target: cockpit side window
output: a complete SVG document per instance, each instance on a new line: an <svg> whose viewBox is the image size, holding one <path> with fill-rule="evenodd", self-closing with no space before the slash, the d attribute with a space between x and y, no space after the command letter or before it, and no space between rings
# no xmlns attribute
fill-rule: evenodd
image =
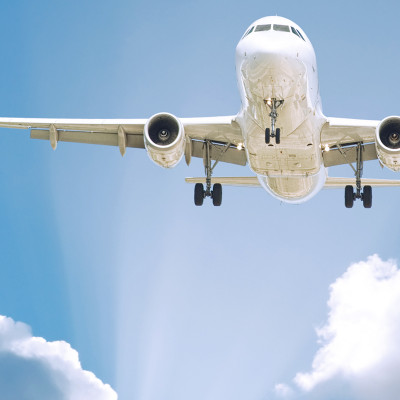
<svg viewBox="0 0 400 400"><path fill-rule="evenodd" d="M253 32L254 28L254 26L252 27L246 32L242 38L243 39L251 33Z"/></svg>
<svg viewBox="0 0 400 400"><path fill-rule="evenodd" d="M301 38L305 41L306 41L300 31L301 30L296 29L296 30Z"/></svg>
<svg viewBox="0 0 400 400"><path fill-rule="evenodd" d="M262 31L267 31L271 29L271 24L266 24L268 25L258 25L255 30L255 32Z"/></svg>
<svg viewBox="0 0 400 400"><path fill-rule="evenodd" d="M292 33L299 37L300 39L300 36L296 29L292 27L291 28Z"/></svg>
<svg viewBox="0 0 400 400"><path fill-rule="evenodd" d="M281 25L275 24L273 26L273 30L277 31L286 32L290 32L289 26L285 25Z"/></svg>
<svg viewBox="0 0 400 400"><path fill-rule="evenodd" d="M293 27L290 27L293 34L294 34L300 38L304 41L306 40L304 38L299 30Z"/></svg>

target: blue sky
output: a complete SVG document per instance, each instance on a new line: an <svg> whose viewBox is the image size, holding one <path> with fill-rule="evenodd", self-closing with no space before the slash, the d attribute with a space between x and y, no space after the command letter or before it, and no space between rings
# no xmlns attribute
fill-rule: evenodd
<svg viewBox="0 0 400 400"><path fill-rule="evenodd" d="M117 390L120 399L172 399L274 399L274 386L282 381L295 389L294 398L326 396L324 390L352 399L352 381L332 382L318 392L305 393L291 381L298 371L309 371L318 346L315 328L327 322L329 286L345 273L350 265L376 253L384 260L399 258L397 204L400 197L398 190L375 189L373 209L365 210L357 202L352 210L345 209L343 191L324 191L303 206L283 205L260 189L225 188L222 207L216 209L207 201L202 208L193 206L193 187L184 183L184 177L203 175L201 160L166 171L154 165L143 151L130 149L122 159L117 148L60 143L55 153L47 142L29 140L27 132L2 129L0 137L2 195L0 241L0 314L30 325L34 336L69 342L78 352L83 367ZM5 117L144 118L165 110L182 117L232 115L241 107L235 78L234 53L236 44L249 24L262 16L279 14L298 23L308 35L316 51L324 113L329 116L376 119L399 114L398 44L397 3L323 2L207 1L198 2L92 1L21 1L2 5L1 41L3 58L0 77L0 114ZM373 162L365 166L365 177L396 177ZM215 170L217 175L250 175L246 168L221 165ZM332 176L351 176L350 168L330 169Z"/></svg>

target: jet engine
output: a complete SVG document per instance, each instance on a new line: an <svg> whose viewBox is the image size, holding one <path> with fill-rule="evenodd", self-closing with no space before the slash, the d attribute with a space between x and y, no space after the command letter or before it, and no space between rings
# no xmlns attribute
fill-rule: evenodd
<svg viewBox="0 0 400 400"><path fill-rule="evenodd" d="M383 119L376 129L376 148L378 157L383 165L394 171L400 171L400 117L392 116Z"/></svg>
<svg viewBox="0 0 400 400"><path fill-rule="evenodd" d="M184 154L185 146L185 139L184 128L180 120L172 114L166 113L158 113L149 118L144 127L144 141L147 152L152 161L165 168L171 168L178 164Z"/></svg>

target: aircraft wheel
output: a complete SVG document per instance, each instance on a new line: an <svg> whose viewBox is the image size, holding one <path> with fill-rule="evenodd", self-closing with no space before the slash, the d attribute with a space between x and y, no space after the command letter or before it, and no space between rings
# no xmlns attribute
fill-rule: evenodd
<svg viewBox="0 0 400 400"><path fill-rule="evenodd" d="M349 185L348 184L345 188L345 207L348 208L352 208L354 203L354 191L353 186Z"/></svg>
<svg viewBox="0 0 400 400"><path fill-rule="evenodd" d="M214 207L215 206L220 206L222 202L222 185L218 183L217 183L213 185L212 198Z"/></svg>
<svg viewBox="0 0 400 400"><path fill-rule="evenodd" d="M194 202L196 206L201 206L203 205L204 197L204 189L203 184L199 183L197 183L195 184L194 193Z"/></svg>
<svg viewBox="0 0 400 400"><path fill-rule="evenodd" d="M276 129L276 133L275 136L276 134L275 140L276 144L280 144L280 128L278 128Z"/></svg>
<svg viewBox="0 0 400 400"><path fill-rule="evenodd" d="M367 185L363 187L363 199L362 197L363 204L365 208L371 208L372 204L372 190L371 186Z"/></svg>
<svg viewBox="0 0 400 400"><path fill-rule="evenodd" d="M270 143L270 128L266 128L265 131L265 143L268 144Z"/></svg>

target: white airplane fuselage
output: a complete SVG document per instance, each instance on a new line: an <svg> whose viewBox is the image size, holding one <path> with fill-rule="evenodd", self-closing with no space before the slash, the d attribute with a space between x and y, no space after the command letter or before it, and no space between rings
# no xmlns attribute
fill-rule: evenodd
<svg viewBox="0 0 400 400"><path fill-rule="evenodd" d="M319 89L315 52L310 42L302 30L290 20L280 17L266 17L256 21L249 27L254 30L241 39L236 49L236 71L242 106L237 118L243 132L245 149L250 168L257 175L261 185L273 196L285 202L296 203L306 201L314 195L323 187L326 177L326 173L323 163L320 146L320 132L326 120L322 112ZM267 145L265 141L265 129L271 127L270 110L266 102L271 99L284 100L283 104L278 110L277 126L280 130L280 143L276 144L273 140ZM279 31L279 26L289 27L289 31Z"/></svg>

